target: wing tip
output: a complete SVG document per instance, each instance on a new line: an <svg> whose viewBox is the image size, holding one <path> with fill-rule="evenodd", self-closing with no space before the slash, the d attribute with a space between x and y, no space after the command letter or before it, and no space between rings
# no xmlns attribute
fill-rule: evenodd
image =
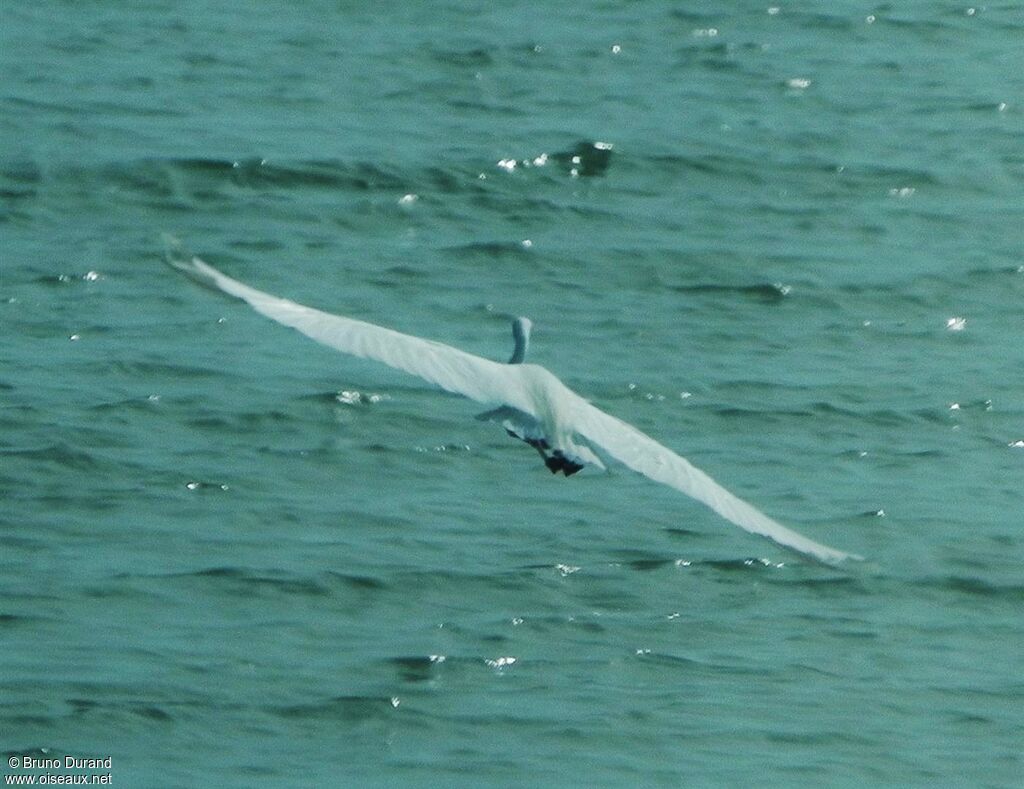
<svg viewBox="0 0 1024 789"><path fill-rule="evenodd" d="M852 563L865 561L865 557L858 554L845 552L825 546L819 546L820 549L811 551L796 549L804 555L813 558L826 565L836 567L845 566ZM784 546L792 549L794 546Z"/></svg>
<svg viewBox="0 0 1024 789"><path fill-rule="evenodd" d="M181 240L172 234L165 232L160 234L164 248L163 260L171 268L187 276L194 281L213 290L224 291L217 279L217 272L187 250Z"/></svg>

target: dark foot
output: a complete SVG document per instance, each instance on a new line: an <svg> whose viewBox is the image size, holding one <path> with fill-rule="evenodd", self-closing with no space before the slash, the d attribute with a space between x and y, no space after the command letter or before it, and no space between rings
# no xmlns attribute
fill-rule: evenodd
<svg viewBox="0 0 1024 789"><path fill-rule="evenodd" d="M561 470L566 477L570 476L580 471L584 466L567 459L560 452L556 451L552 456L544 458L546 467L555 475Z"/></svg>
<svg viewBox="0 0 1024 789"><path fill-rule="evenodd" d="M568 477L578 472L584 468L584 466L567 460L563 460L563 472L566 477Z"/></svg>

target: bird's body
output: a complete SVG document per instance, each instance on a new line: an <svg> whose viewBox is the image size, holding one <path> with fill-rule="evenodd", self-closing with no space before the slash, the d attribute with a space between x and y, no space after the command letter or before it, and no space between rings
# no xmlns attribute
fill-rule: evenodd
<svg viewBox="0 0 1024 789"><path fill-rule="evenodd" d="M417 376L444 389L493 407L478 417L499 423L509 434L530 444L541 454L549 471L572 475L586 466L606 467L594 448L653 480L664 483L704 503L721 516L744 529L766 537L790 549L831 564L859 557L815 542L774 521L744 501L736 497L683 458L635 428L591 405L543 367L524 362L531 323L522 317L514 323L515 350L508 364L495 362L431 340L426 340L351 318L333 315L259 291L227 276L197 258L182 254L176 244L170 245L166 262L199 282L246 301L253 309L326 345L355 356L372 359Z"/></svg>

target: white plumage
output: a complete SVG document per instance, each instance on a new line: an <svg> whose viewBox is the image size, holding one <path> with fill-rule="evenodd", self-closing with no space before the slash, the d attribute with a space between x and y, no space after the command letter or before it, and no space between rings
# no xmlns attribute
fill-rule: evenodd
<svg viewBox="0 0 1024 789"><path fill-rule="evenodd" d="M722 517L749 532L769 538L780 545L829 564L860 557L822 545L778 523L734 495L686 460L630 425L595 408L542 366L523 363L530 325L527 319L518 319L514 328L516 351L508 364L491 361L435 341L422 339L362 321L330 314L256 290L227 276L200 260L186 255L172 241L167 257L168 264L202 283L245 301L256 311L327 346L358 357L375 360L421 378L444 389L494 407L479 417L500 423L511 434L535 447L553 473L561 470L568 476L586 465L605 466L589 445L637 472L676 489L705 504Z"/></svg>

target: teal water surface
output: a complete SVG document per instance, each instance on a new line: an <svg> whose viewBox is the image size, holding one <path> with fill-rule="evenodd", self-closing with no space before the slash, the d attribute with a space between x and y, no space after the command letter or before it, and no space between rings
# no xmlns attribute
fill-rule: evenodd
<svg viewBox="0 0 1024 789"><path fill-rule="evenodd" d="M1023 396L1024 156L1021 152L1024 18L1013 4L680 4L364 4L339 1L183 4L47 2L0 7L0 644L0 740L13 776L68 771L24 768L24 759L111 758L111 783L120 786L743 786L1020 786L1024 768ZM552 478L532 451L472 417L478 408L390 370L333 353L177 276L160 262L166 231L239 280L292 299L505 360L510 350L509 317L527 314L536 326L530 355L600 407L649 433L773 516L812 538L868 557L852 569L818 567L731 526L691 500L622 469Z"/></svg>

